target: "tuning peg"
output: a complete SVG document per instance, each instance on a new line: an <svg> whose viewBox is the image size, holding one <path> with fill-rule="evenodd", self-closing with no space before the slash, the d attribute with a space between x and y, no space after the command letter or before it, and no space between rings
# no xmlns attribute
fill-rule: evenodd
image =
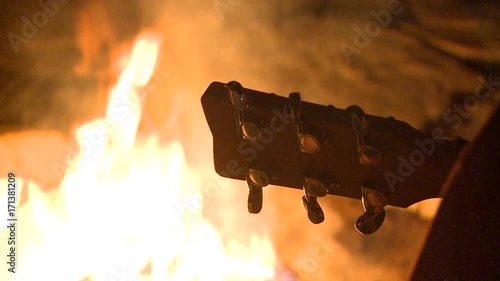
<svg viewBox="0 0 500 281"><path fill-rule="evenodd" d="M296 130L297 136L299 142L300 150L303 152L313 154L317 153L321 148L321 144L315 136L308 134L304 132L302 117L301 106L301 98L299 92L293 92L289 94L289 106L293 117L293 121L296 126Z"/></svg>
<svg viewBox="0 0 500 281"><path fill-rule="evenodd" d="M365 235L369 235L375 233L380 227L382 225L385 218L386 213L385 209L381 209L381 210L373 214L368 214L366 213L360 216L355 223L355 229L361 234Z"/></svg>
<svg viewBox="0 0 500 281"><path fill-rule="evenodd" d="M380 152L376 149L368 145L360 144L358 146L358 151L361 163L374 166L379 164L382 160L382 158Z"/></svg>
<svg viewBox="0 0 500 281"><path fill-rule="evenodd" d="M263 172L259 170L250 169L247 175L246 179L249 189L248 202L247 203L249 213L253 213L256 214L260 212L262 208L263 204L263 192L262 188L269 184L269 179L267 175Z"/></svg>
<svg viewBox="0 0 500 281"><path fill-rule="evenodd" d="M362 187L362 201L364 212L364 214L359 217L355 223L355 227L358 232L362 234L367 235L371 234L377 231L383 223L386 213L384 208L387 204L387 199L382 192L368 187L373 185L371 182L365 181Z"/></svg>
<svg viewBox="0 0 500 281"><path fill-rule="evenodd" d="M247 108L248 108L248 102L243 92L243 87L239 82L235 81L232 81L225 84L225 88L229 91L229 96L234 107L239 110L243 110Z"/></svg>
<svg viewBox="0 0 500 281"><path fill-rule="evenodd" d="M298 135L299 138L300 148L302 152L311 153L309 154L314 154L320 151L321 147L320 143L315 136L309 134L305 134L303 133Z"/></svg>
<svg viewBox="0 0 500 281"><path fill-rule="evenodd" d="M243 138L252 141L257 141L259 137L260 130L258 128L254 123L246 121L239 121L239 124L241 132Z"/></svg>
<svg viewBox="0 0 500 281"><path fill-rule="evenodd" d="M324 214L322 209L317 200L318 195L320 197L326 196L327 192L327 186L319 180L308 178L306 178L305 183L303 187L305 195L302 198L302 202L303 206L307 213L307 215L310 221L315 224L318 224L324 221Z"/></svg>
<svg viewBox="0 0 500 281"><path fill-rule="evenodd" d="M301 100L300 93L297 92L293 92L289 94L289 105L291 110L294 117L294 120L299 121L300 121L301 117L300 115L301 113Z"/></svg>
<svg viewBox="0 0 500 281"><path fill-rule="evenodd" d="M302 195L302 202L303 206L307 213L308 219L314 224L318 224L324 221L324 214L322 209L317 200L317 197L304 195L303 197Z"/></svg>
<svg viewBox="0 0 500 281"><path fill-rule="evenodd" d="M306 181L304 186L305 192L311 196L320 197L325 197L328 193L328 187L322 182L316 179L308 178L306 178Z"/></svg>
<svg viewBox="0 0 500 281"><path fill-rule="evenodd" d="M353 126L356 131L356 132L360 132L361 134L365 134L365 124L364 126L365 120L365 114L362 108L356 105L352 105L348 107L347 106L346 111L349 112L352 118Z"/></svg>
<svg viewBox="0 0 500 281"><path fill-rule="evenodd" d="M370 165L378 165L382 160L380 152L376 149L371 146L366 144L366 138L368 134L366 127L365 113L359 106L353 105L345 109L351 114L352 124L357 136L357 140L358 154L360 161L360 163Z"/></svg>
<svg viewBox="0 0 500 281"><path fill-rule="evenodd" d="M245 112L249 107L248 101L246 96L243 91L243 87L238 81L232 81L224 85L227 91L233 106L237 111L237 117L238 128L243 138L252 141L258 141L260 131L257 126L253 123L246 120L245 116Z"/></svg>

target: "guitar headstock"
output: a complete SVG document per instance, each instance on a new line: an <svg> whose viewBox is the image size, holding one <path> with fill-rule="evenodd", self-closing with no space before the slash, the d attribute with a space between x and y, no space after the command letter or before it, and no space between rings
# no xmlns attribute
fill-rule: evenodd
<svg viewBox="0 0 500 281"><path fill-rule="evenodd" d="M245 88L236 81L227 83L213 82L204 93L201 100L205 115L213 137L215 171L221 176L246 181L249 187L248 210L252 213L260 212L263 202L262 188L269 184L304 190L302 202L312 223L322 223L324 215L316 199L329 194L362 200L364 213L355 224L356 229L363 234L374 233L381 225L385 216L384 206L389 205L405 208L419 201L440 196L440 189L465 143L462 139L446 139L442 130L435 130L433 136L426 135L405 123L391 117L385 118L365 114L359 106L352 106L342 109L302 101L299 93L291 93L288 98Z"/></svg>

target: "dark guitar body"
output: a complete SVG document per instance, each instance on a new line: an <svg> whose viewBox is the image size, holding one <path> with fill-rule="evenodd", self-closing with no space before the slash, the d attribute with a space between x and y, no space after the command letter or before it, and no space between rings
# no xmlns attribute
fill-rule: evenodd
<svg viewBox="0 0 500 281"><path fill-rule="evenodd" d="M361 199L361 184L367 180L374 184L375 188L387 196L389 205L405 208L419 201L440 196L441 187L445 181L464 144L464 140L426 135L407 124L391 117L387 118L369 115L365 115L367 130L366 142L380 152L383 160L377 165L361 164L357 146L357 135L354 129L350 111L306 102L302 102L302 117L304 129L322 143L321 150L315 154L300 152L297 136L288 104L288 98L276 95L244 88L243 91L248 100L247 118L261 130L261 137L256 141L244 140L238 130L237 113L225 88L224 83L212 82L201 99L204 112L213 136L213 148L215 171L221 176L241 180L245 180L249 168L262 170L268 175L270 184L292 188L303 189L304 177L317 178L329 183L328 194L357 199ZM425 142L428 149L419 147L415 142Z"/></svg>
<svg viewBox="0 0 500 281"><path fill-rule="evenodd" d="M444 199L441 204L419 258L415 265L411 279L415 281L428 280L470 281L475 280L487 281L500 280L500 269L499 265L500 257L500 207L500 147L498 143L500 136L500 105L497 105L495 112L479 134L461 154L443 188Z"/></svg>

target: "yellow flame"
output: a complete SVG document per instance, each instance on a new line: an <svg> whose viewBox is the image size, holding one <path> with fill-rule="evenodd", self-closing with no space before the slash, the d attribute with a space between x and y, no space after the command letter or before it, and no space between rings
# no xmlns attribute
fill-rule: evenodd
<svg viewBox="0 0 500 281"><path fill-rule="evenodd" d="M146 86L153 72L160 48L161 38L155 33L144 33L135 43L131 56L117 84L111 92L106 118L87 123L77 130L77 140L81 147L79 155L66 173L58 190L45 194L33 183L26 183L29 195L29 201L19 209L18 248L18 272L13 276L4 269L0 274L0 280L49 280L53 281L84 280L108 281L165 280L269 280L274 278L275 254L270 239L254 234L246 245L236 240L223 241L218 231L210 221L203 216L203 210L198 208L185 208L203 200L200 178L186 163L182 146L178 141L162 146L154 135L139 144L135 143L142 107L141 87Z"/></svg>

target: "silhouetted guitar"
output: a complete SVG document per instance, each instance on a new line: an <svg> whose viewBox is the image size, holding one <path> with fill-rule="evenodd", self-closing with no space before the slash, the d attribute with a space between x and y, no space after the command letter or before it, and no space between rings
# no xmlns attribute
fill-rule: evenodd
<svg viewBox="0 0 500 281"><path fill-rule="evenodd" d="M324 214L316 198L329 194L362 200L364 212L355 223L355 228L362 234L373 234L383 223L385 216L384 206L389 205L405 208L424 199L440 197L440 189L466 141L458 138L446 138L442 130L435 129L432 136L424 134L405 123L391 117L385 118L365 114L361 108L355 105L344 109L319 105L301 101L300 93L291 93L288 98L244 88L236 80L228 83L212 82L200 100L213 137L215 170L220 176L247 181L249 189L248 206L249 213L259 213L263 203L262 188L269 184L304 190L302 202L310 221L316 224L324 221Z"/></svg>

